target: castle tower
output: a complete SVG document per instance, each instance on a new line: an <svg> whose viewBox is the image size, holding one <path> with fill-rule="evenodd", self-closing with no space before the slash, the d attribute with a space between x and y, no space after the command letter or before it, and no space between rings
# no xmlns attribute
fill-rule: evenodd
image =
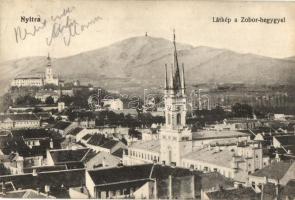
<svg viewBox="0 0 295 200"><path fill-rule="evenodd" d="M180 68L178 60L175 38L175 32L173 32L173 38L174 60L173 64L170 70L167 69L167 65L165 65L165 94L164 98L165 104L165 127L161 130L160 134L161 154L161 160L168 164L172 164L174 165L181 166L181 158L183 155L192 151L192 135L191 131L187 129L186 124L187 102L187 98L185 92L185 84L184 69L184 65ZM167 72L170 71L170 73Z"/></svg>

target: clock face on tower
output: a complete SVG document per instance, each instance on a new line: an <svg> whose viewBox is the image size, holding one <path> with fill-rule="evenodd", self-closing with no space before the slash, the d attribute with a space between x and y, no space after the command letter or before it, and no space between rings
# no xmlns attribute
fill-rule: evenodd
<svg viewBox="0 0 295 200"><path fill-rule="evenodd" d="M169 104L167 107L168 112L169 111L171 110L171 106Z"/></svg>

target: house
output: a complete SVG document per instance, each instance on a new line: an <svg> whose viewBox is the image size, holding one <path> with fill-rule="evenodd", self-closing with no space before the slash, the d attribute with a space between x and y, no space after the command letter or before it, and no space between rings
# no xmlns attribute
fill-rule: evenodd
<svg viewBox="0 0 295 200"><path fill-rule="evenodd" d="M248 199L255 200L261 200L260 194L255 192L252 187L239 187L237 188L225 189L221 188L217 189L218 190L212 191L204 192L202 198L200 199L205 200L235 200L240 199L244 200Z"/></svg>
<svg viewBox="0 0 295 200"><path fill-rule="evenodd" d="M52 141L50 133L44 129L23 129L19 130L15 130L11 132L14 136L18 136L22 137L23 140L26 145L30 148L37 146L47 145L48 148L53 148L53 141ZM49 147L48 145L49 142Z"/></svg>
<svg viewBox="0 0 295 200"><path fill-rule="evenodd" d="M30 189L26 189L24 190L20 189L20 190L11 191L2 193L0 193L0 198L8 198L21 199L25 198L30 199L55 199L55 197L46 194L39 191L34 190Z"/></svg>
<svg viewBox="0 0 295 200"><path fill-rule="evenodd" d="M120 158L106 152L102 151L101 152L94 154L91 155L93 156L87 156L87 157L84 161L85 165L88 171L89 170L96 169L102 167L114 167L121 163L121 159Z"/></svg>
<svg viewBox="0 0 295 200"><path fill-rule="evenodd" d="M261 191L262 184L263 185L267 183L272 183L276 185L278 184L285 185L290 181L290 180L295 179L295 162L293 161L284 161L276 162L276 161L265 167L249 175L249 182L257 191Z"/></svg>
<svg viewBox="0 0 295 200"><path fill-rule="evenodd" d="M70 122L63 121L59 121L50 129L60 134L65 137L70 130L76 127L76 125Z"/></svg>
<svg viewBox="0 0 295 200"><path fill-rule="evenodd" d="M134 198L138 199L151 198L155 199L160 198L172 198L174 199L195 198L195 176L196 172L181 168L174 168L167 166L148 164L143 165L129 166L121 166L113 168L107 168L87 171L85 179L87 188L92 199L93 198Z"/></svg>
<svg viewBox="0 0 295 200"><path fill-rule="evenodd" d="M36 114L30 113L25 113L7 114L1 113L0 116L0 128L5 129L12 129L29 128L33 128L40 127L40 118L35 115Z"/></svg>
<svg viewBox="0 0 295 200"><path fill-rule="evenodd" d="M84 129L80 127L76 127L72 129L67 133L66 137L72 139L70 140L75 142L76 140L76 136Z"/></svg>
<svg viewBox="0 0 295 200"><path fill-rule="evenodd" d="M132 144L128 147L128 155L124 156L123 159L123 163L126 165L131 165L149 163L153 163L154 161L159 162L160 162L160 144L159 140L149 140L147 141L138 141Z"/></svg>
<svg viewBox="0 0 295 200"><path fill-rule="evenodd" d="M47 165L51 166L62 165L66 165L68 169L69 168L84 168L84 160L88 157L86 156L91 156L95 153L88 148L80 148L78 149L58 149L48 150L47 153Z"/></svg>
<svg viewBox="0 0 295 200"><path fill-rule="evenodd" d="M90 148L97 152L103 151L111 154L120 148L124 148L127 149L127 147L123 142L112 139L106 138L104 135L100 134L96 134L92 135L85 145Z"/></svg>
<svg viewBox="0 0 295 200"><path fill-rule="evenodd" d="M31 173L16 175L10 175L0 176L0 183L6 183L11 182L14 186L15 190L25 190L30 189L38 191L47 195L53 196L57 198L69 198L69 188L74 187L80 187L85 184L85 169L71 169L69 170L64 170L50 171L35 173Z"/></svg>
<svg viewBox="0 0 295 200"><path fill-rule="evenodd" d="M263 150L259 143L240 143L234 146L218 146L213 147L209 145L208 147L198 149L184 156L182 160L183 167L187 168L192 167L198 170L207 172L211 172L213 171L218 172L226 177L231 178L242 183L246 183L248 175L265 166L269 165L269 157L263 155Z"/></svg>
<svg viewBox="0 0 295 200"><path fill-rule="evenodd" d="M273 145L274 147L279 149L280 148L284 150L286 152L283 154L294 157L295 159L295 135L282 135L280 136L274 136L273 139Z"/></svg>

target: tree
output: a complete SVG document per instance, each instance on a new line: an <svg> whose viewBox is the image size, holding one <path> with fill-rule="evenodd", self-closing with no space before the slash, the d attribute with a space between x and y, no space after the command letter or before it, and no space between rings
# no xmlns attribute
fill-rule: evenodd
<svg viewBox="0 0 295 200"><path fill-rule="evenodd" d="M45 99L45 104L54 104L54 100L53 97L49 96Z"/></svg>
<svg viewBox="0 0 295 200"><path fill-rule="evenodd" d="M234 117L252 117L253 113L253 110L251 106L247 104L243 104L237 103L232 106L232 113Z"/></svg>
<svg viewBox="0 0 295 200"><path fill-rule="evenodd" d="M16 99L16 105L31 105L29 106L35 105L40 103L42 102L38 99L27 94L28 95L20 96Z"/></svg>

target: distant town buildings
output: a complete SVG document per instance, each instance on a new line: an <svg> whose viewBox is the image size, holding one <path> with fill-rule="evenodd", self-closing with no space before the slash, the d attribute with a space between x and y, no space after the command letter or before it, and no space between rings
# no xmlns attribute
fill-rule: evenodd
<svg viewBox="0 0 295 200"><path fill-rule="evenodd" d="M40 118L33 113L11 113L13 114L0 113L0 128L5 129L14 129L29 128L33 128L40 127Z"/></svg>

